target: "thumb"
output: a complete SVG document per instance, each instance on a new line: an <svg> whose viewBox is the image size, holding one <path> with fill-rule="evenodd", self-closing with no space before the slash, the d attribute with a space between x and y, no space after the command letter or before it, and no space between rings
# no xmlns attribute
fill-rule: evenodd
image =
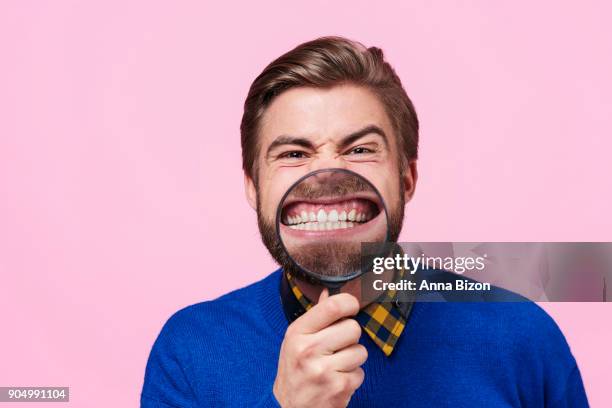
<svg viewBox="0 0 612 408"><path fill-rule="evenodd" d="M328 288L324 287L320 294L318 301L318 304L329 297L329 292Z"/></svg>

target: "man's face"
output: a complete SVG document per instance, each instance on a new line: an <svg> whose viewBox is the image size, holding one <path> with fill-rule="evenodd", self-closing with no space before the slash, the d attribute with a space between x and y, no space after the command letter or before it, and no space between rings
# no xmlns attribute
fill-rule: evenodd
<svg viewBox="0 0 612 408"><path fill-rule="evenodd" d="M283 196L296 181L307 174L320 169L341 168L353 171L371 182L381 195L389 213L389 225L392 239L396 240L402 225L404 202L412 196L417 171L413 162L401 172L399 144L387 113L376 95L364 88L352 85L343 85L327 89L301 87L288 90L274 99L262 118L259 135L260 153L257 160L258 174L257 186L251 179L246 179L247 195L252 206L257 209L259 226L264 242L275 259L286 269L293 269L280 247L275 230L276 211ZM290 234L292 245L307 245L310 238L310 250L316 250L316 242L321 242L322 234L310 234L306 231ZM323 183L318 188L314 182L313 200L302 205L312 209L316 216L321 206L329 216L333 206L326 207L314 197L322 194ZM355 221L351 226L362 233L358 241L377 241L376 230L365 228ZM344 205L349 214L352 207L361 208L367 213L367 203L355 200L340 203L337 211L340 215ZM349 182L347 186L347 198L355 197L349 185L356 185ZM376 209L372 209L368 217L376 216ZM323 233L333 235L334 231ZM339 259L336 252L333 259ZM338 248L340 252L349 250ZM322 250L321 257L327 252ZM337 196L333 201L339 201Z"/></svg>

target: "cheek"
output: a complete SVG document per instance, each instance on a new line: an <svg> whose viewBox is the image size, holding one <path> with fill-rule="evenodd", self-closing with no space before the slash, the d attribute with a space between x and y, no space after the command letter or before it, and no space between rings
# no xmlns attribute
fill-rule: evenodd
<svg viewBox="0 0 612 408"><path fill-rule="evenodd" d="M276 197L276 194L268 188L261 187L259 191L259 211L267 220L272 221L275 216L276 207L281 197Z"/></svg>
<svg viewBox="0 0 612 408"><path fill-rule="evenodd" d="M281 200L286 192L297 178L293 178L285 180L281 177L271 177L260 181L259 195L260 201L260 212L270 221L275 220L277 210Z"/></svg>
<svg viewBox="0 0 612 408"><path fill-rule="evenodd" d="M399 174L391 174L383 178L378 177L376 180L369 180L375 185L382 197L387 209L391 212L395 212L400 205L403 192L400 188L400 183Z"/></svg>
<svg viewBox="0 0 612 408"><path fill-rule="evenodd" d="M281 167L279 168L267 168L264 172L260 173L262 177L260 183L260 196L262 204L262 209L275 215L276 209L285 193L303 176L309 173L305 167Z"/></svg>
<svg viewBox="0 0 612 408"><path fill-rule="evenodd" d="M399 170L396 166L391 166L386 163L382 164L378 163L377 164L359 168L356 167L351 169L364 177L373 184L382 196L386 203L389 201L398 201L401 192L403 195L403 191L400 192L400 177Z"/></svg>

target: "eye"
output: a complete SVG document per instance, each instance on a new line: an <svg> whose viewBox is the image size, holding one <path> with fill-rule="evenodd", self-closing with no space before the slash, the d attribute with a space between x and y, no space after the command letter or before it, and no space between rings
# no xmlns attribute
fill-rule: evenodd
<svg viewBox="0 0 612 408"><path fill-rule="evenodd" d="M296 159L306 158L305 152L301 151L288 151L290 152L286 152L279 155L279 158L284 159L282 158Z"/></svg>
<svg viewBox="0 0 612 408"><path fill-rule="evenodd" d="M362 146L358 146L350 150L348 154L359 154L372 153L374 152L370 149Z"/></svg>

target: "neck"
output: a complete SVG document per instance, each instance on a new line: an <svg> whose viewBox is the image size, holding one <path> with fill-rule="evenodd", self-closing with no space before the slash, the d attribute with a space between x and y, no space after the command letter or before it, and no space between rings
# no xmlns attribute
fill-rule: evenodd
<svg viewBox="0 0 612 408"><path fill-rule="evenodd" d="M339 293L347 293L353 295L359 300L362 309L377 299L382 294L374 290L372 284L374 280L380 280L383 282L391 282L394 277L394 270L387 270L379 275L368 273L345 283L339 290ZM318 300L325 286L311 283L297 277L295 277L295 283L305 296L315 304Z"/></svg>

